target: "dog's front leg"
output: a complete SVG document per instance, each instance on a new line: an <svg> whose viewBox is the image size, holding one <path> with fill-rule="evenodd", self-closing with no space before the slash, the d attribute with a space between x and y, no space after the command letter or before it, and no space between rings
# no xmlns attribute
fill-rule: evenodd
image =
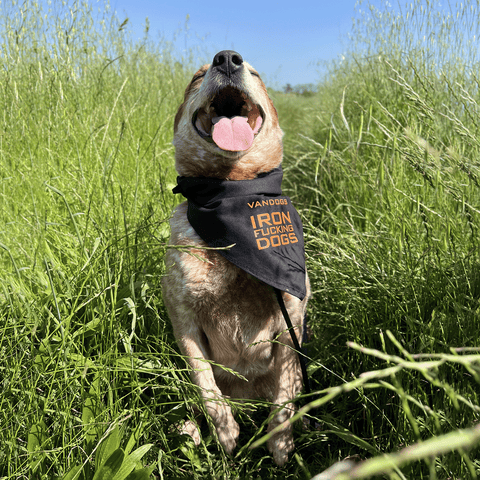
<svg viewBox="0 0 480 480"><path fill-rule="evenodd" d="M206 350L203 344L205 338L201 331L192 321L187 331L182 331L180 335L176 335L178 340L179 346L183 353L187 358L192 370L192 379L195 384L199 385L206 409L212 420L220 442L227 453L231 454L235 447L239 432L239 427L232 414L231 408L224 399L220 390L216 384L211 365L207 360Z"/></svg>
<svg viewBox="0 0 480 480"><path fill-rule="evenodd" d="M279 343L275 358L276 387L273 402L276 406L272 406L272 411L275 412L272 419L269 424L268 431L272 430L293 416L295 408L291 402L300 390L302 385L300 363L296 352L293 348L293 346L289 331L279 337ZM273 455L275 462L282 467L288 460L288 455L294 448L292 425L288 425L284 429L277 433L268 441L267 445L269 450ZM296 326L297 338L301 338L298 327ZM278 405L284 405L279 409Z"/></svg>

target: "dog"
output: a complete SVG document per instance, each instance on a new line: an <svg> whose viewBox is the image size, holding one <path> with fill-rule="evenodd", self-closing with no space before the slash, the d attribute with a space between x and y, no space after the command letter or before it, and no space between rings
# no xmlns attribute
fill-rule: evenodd
<svg viewBox="0 0 480 480"><path fill-rule="evenodd" d="M179 348L188 360L193 382L199 387L207 412L211 418L220 443L229 455L234 450L240 432L227 398L248 399L263 398L272 402L272 417L269 423L268 432L285 422L294 414L293 400L302 388L302 377L299 359L272 287L226 259L219 250L204 248L208 246L188 221L188 206L186 201L177 206L170 221L171 231L170 246L165 256L166 273L162 280L163 297ZM276 110L257 71L236 52L225 50L216 54L211 65L203 65L194 75L185 92L184 99L174 119L175 165L180 178L233 182L257 179L281 166L283 152L282 135ZM283 291L282 296L298 339L302 338L304 316L310 292L308 276L305 270L304 281L305 296L303 300ZM294 447L292 427L288 424L269 439L267 446L277 464L284 465ZM188 420L183 427L183 432L190 434L197 445L201 442L197 426Z"/></svg>

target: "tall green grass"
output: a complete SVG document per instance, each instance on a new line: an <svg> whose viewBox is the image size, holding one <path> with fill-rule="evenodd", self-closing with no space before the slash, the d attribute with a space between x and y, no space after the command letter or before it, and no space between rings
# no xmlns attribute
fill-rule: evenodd
<svg viewBox="0 0 480 480"><path fill-rule="evenodd" d="M2 107L0 143L0 313L1 317L0 478L56 478L75 465L85 465L83 479L95 470L94 454L104 434L118 423L132 431L148 424L142 443L154 437L156 442L174 448L166 437L168 426L184 408L181 394L186 376L174 362L171 337L164 315L159 286L170 212L176 201L169 191L175 180L171 139L173 116L190 73L188 66L172 60L170 46L154 44L147 35L138 43L131 42L125 25L106 9L96 13L87 3L54 3L47 12L34 2L2 4L0 96Z"/></svg>
<svg viewBox="0 0 480 480"><path fill-rule="evenodd" d="M478 456L479 377L480 263L478 245L480 186L477 55L476 50L478 3L469 1L446 12L438 3L414 1L397 16L397 6L375 10L362 2L346 57L333 65L313 98L272 93L285 134L284 189L302 213L313 294L308 313L312 336L307 346L315 396L301 399L299 414L314 417L309 430L296 421L296 452L285 469L277 468L263 445L269 411L261 402L239 407L241 438L233 459L225 455L206 426L202 428L203 444L195 449L191 440L177 433L176 423L190 415L200 399L178 352L161 297L160 282L168 233L168 217L177 200L170 192L175 180L172 140L173 118L192 71L206 60L192 53L177 59L170 44L152 41L146 23L144 39L135 43L129 36L128 23L112 14L107 4L98 12L84 2L53 3L47 12L34 2L1 4L0 141L0 478L10 479L185 478L309 478L331 467L323 478L477 478L480 467Z"/></svg>
<svg viewBox="0 0 480 480"><path fill-rule="evenodd" d="M339 478L367 478L385 472L383 478L475 478L479 475L478 448L478 435L470 437L466 445L455 444L466 431L454 435L456 428L468 428L478 422L479 408L478 392L480 296L479 228L480 223L479 100L478 57L475 41L478 36L478 2L464 2L446 13L437 2L410 2L401 15L385 5L381 11L370 6L352 31L353 44L343 59L334 65L320 87L316 102L305 102L304 113L291 127L297 133L286 138L292 146L288 150L286 180L297 205L303 204L310 271L315 291L311 325L316 335L312 346L312 372L324 392L316 404L322 406L316 413L330 436L328 452L341 459L353 455L360 459L396 451L408 445L418 445L397 457L377 460L378 469L360 468ZM448 448L439 448L432 440L446 434ZM344 452L345 440L355 443L349 432L361 440ZM327 388L346 382L337 392ZM331 439L333 432L343 440Z"/></svg>

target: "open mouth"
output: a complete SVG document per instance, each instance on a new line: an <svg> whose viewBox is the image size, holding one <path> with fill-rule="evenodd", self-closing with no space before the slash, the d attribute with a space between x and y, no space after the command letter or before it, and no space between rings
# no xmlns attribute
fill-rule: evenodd
<svg viewBox="0 0 480 480"><path fill-rule="evenodd" d="M229 86L221 90L210 103L195 112L192 119L193 125L198 134L208 142L216 144L220 149L235 152L248 150L253 143L255 137L261 129L264 117L263 109L252 101L245 93L233 87Z"/></svg>

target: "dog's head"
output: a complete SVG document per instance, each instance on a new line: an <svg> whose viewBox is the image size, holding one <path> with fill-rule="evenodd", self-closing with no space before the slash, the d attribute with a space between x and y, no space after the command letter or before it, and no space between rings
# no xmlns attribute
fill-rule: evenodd
<svg viewBox="0 0 480 480"><path fill-rule="evenodd" d="M257 71L242 59L238 53L227 50L216 54L211 65L205 65L199 69L186 89L184 100L176 115L174 125L174 145L176 149L176 169L181 176L204 176L237 180L254 178L260 173L270 171L282 162L282 132L279 126L277 112Z"/></svg>

